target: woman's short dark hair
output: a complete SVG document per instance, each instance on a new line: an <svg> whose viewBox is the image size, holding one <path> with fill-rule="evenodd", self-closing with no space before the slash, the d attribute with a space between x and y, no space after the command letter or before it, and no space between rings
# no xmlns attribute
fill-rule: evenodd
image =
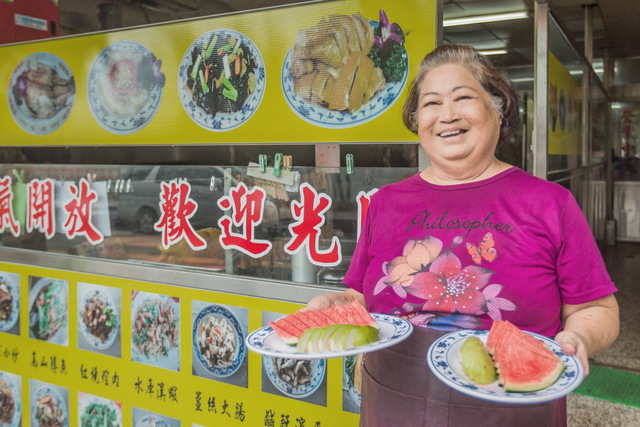
<svg viewBox="0 0 640 427"><path fill-rule="evenodd" d="M420 69L411 84L407 98L404 105L403 114L403 122L410 131L417 134L418 130L417 115L420 91L420 87L426 75L436 67L446 64L458 64L467 67L491 98L494 105L502 118L498 143L498 148L508 138L519 122L518 103L517 95L509 79L498 71L489 59L472 47L463 45L445 45L437 48L425 56L420 65Z"/></svg>

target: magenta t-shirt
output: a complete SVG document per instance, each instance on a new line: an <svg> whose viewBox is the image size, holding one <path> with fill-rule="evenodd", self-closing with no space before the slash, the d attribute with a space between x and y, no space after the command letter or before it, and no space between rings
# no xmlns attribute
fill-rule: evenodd
<svg viewBox="0 0 640 427"><path fill-rule="evenodd" d="M401 182L384 186L372 198L350 267L344 281L346 285L364 294L369 311L406 316L416 325L448 330L461 328L488 329L493 320L509 320L520 328L552 337L561 330L561 304L579 304L612 294L616 289L609 276L588 224L571 193L563 187L535 177L515 167L486 180L450 186L433 185L425 181L417 174Z"/></svg>

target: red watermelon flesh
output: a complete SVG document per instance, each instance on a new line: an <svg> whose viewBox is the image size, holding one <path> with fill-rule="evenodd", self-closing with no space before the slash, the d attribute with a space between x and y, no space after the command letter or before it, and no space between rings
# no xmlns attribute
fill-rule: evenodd
<svg viewBox="0 0 640 427"><path fill-rule="evenodd" d="M342 305L336 305L331 308L333 308L335 313L342 319L340 323L343 323L355 325L359 325L359 321ZM346 322L343 321L346 320Z"/></svg>
<svg viewBox="0 0 640 427"><path fill-rule="evenodd" d="M311 328L314 327L320 327L325 326L323 323L319 322L317 318L313 315L311 310L304 310L302 311L298 311L291 316L301 319L299 320Z"/></svg>
<svg viewBox="0 0 640 427"><path fill-rule="evenodd" d="M540 390L547 387L555 382L564 369L564 363L541 341L519 329L507 321L501 321L494 329L493 325L486 343L491 341L494 361L499 372L499 381L507 391L517 391L522 392Z"/></svg>
<svg viewBox="0 0 640 427"><path fill-rule="evenodd" d="M360 302L356 300L344 306L352 312L355 317L359 319L361 325L369 325L379 330L380 326Z"/></svg>
<svg viewBox="0 0 640 427"><path fill-rule="evenodd" d="M554 361L538 355L526 348L515 345L506 346L504 358L499 371L499 380L506 391L519 392L530 392L540 390L549 386L555 382L561 374L564 369L564 364L558 359Z"/></svg>
<svg viewBox="0 0 640 427"><path fill-rule="evenodd" d="M276 333L286 344L291 345L295 345L298 341L299 337L295 335L290 332L285 328L280 326L277 322L268 322L269 326L271 326Z"/></svg>

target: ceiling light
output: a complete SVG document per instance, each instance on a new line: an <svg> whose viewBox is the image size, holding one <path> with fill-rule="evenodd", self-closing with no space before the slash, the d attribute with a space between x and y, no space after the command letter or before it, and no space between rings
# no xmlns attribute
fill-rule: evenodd
<svg viewBox="0 0 640 427"><path fill-rule="evenodd" d="M621 104L616 102L617 103L612 103L611 105L611 109L620 109L622 108Z"/></svg>
<svg viewBox="0 0 640 427"><path fill-rule="evenodd" d="M443 27L474 24L481 23L494 22L518 19L528 18L528 12L523 11L521 12L517 12L497 14L474 16L466 17L462 18L446 19L443 22Z"/></svg>
<svg viewBox="0 0 640 427"><path fill-rule="evenodd" d="M489 50L479 51L480 54L487 55L497 55L506 54L508 50L504 49L496 49L494 50Z"/></svg>

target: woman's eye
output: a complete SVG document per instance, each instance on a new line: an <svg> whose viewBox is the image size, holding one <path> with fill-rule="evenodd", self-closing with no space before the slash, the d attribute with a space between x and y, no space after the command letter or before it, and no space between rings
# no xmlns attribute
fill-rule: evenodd
<svg viewBox="0 0 640 427"><path fill-rule="evenodd" d="M435 101L427 101L423 103L423 107L425 107L437 105L437 102Z"/></svg>
<svg viewBox="0 0 640 427"><path fill-rule="evenodd" d="M472 99L472 97L467 95L462 95L457 98L458 101L463 100L468 100Z"/></svg>

